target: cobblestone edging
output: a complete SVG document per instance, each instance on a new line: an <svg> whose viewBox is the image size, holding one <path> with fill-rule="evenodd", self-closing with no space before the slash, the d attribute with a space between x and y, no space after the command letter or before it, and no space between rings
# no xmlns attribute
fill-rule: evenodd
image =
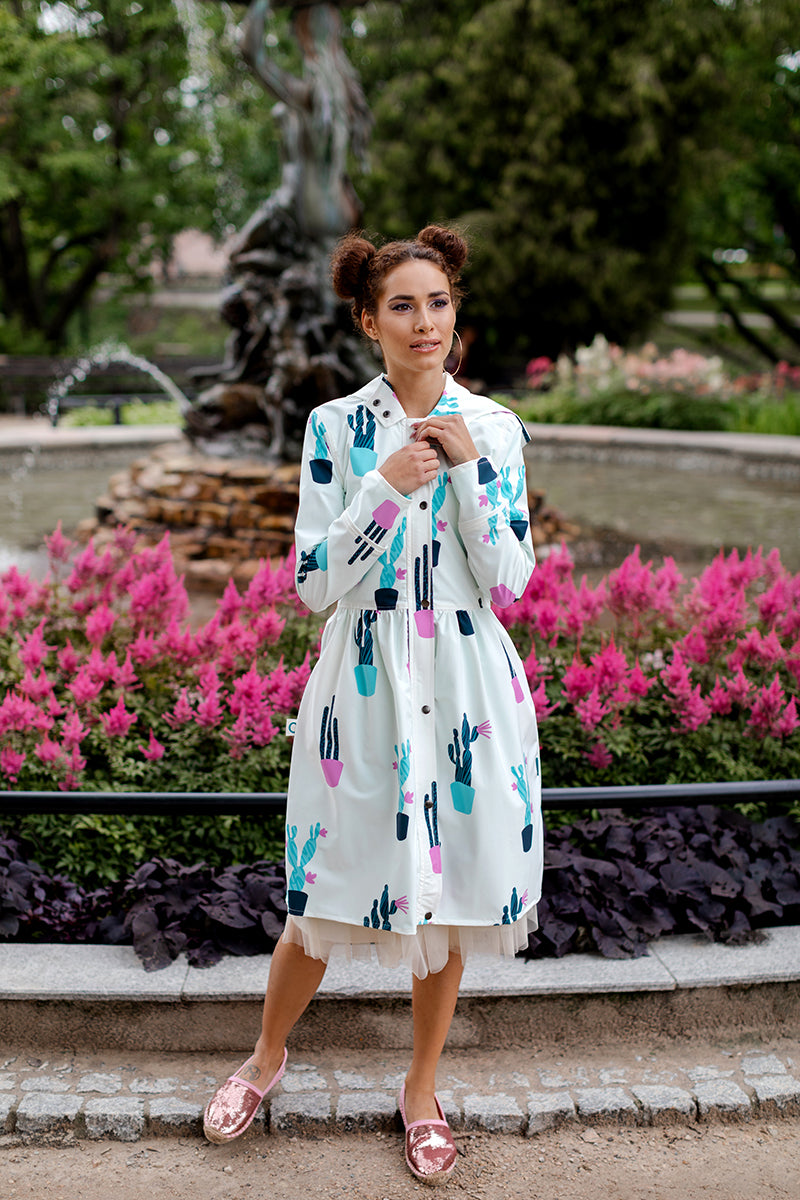
<svg viewBox="0 0 800 1200"><path fill-rule="evenodd" d="M652 1056L636 1070L574 1065L538 1066L527 1072L486 1073L486 1060L475 1084L443 1071L440 1097L447 1117L456 1132L482 1131L532 1136L562 1126L628 1126L743 1121L800 1114L800 1046L797 1054L745 1053L707 1066L666 1067ZM200 1135L204 1103L219 1080L196 1069L188 1079L141 1077L131 1065L108 1071L81 1070L80 1062L35 1065L12 1058L0 1065L0 1144L70 1142L76 1139L136 1141L145 1137ZM304 1135L362 1130L375 1131L397 1128L396 1095L404 1071L385 1071L385 1060L378 1071L329 1070L310 1063L294 1063L286 1073L281 1086L254 1121L256 1136L269 1132Z"/></svg>

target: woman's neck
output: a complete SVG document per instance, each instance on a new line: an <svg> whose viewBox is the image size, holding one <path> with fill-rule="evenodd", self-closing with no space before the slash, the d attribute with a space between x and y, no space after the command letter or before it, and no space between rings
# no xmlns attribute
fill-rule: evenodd
<svg viewBox="0 0 800 1200"><path fill-rule="evenodd" d="M422 418L428 415L436 406L443 393L445 384L445 372L435 372L421 376L416 374L409 376L395 370L390 376L387 371L384 377L391 387L407 417L412 418Z"/></svg>

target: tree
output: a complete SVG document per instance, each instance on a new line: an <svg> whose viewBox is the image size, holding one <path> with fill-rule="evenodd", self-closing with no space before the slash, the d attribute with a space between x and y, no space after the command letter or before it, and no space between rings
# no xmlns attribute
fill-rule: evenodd
<svg viewBox="0 0 800 1200"><path fill-rule="evenodd" d="M738 336L772 362L787 354L800 362L800 330L787 306L763 288L763 278L770 275L784 280L789 288L800 286L800 44L795 5L784 0L771 0L770 5L746 6L741 12L744 36L727 44L724 51L725 74L730 84L730 118L719 125L719 142L699 186L693 189L692 227L696 269L720 311L728 315ZM744 310L756 310L771 318L772 330L766 332L744 322ZM743 250L748 258L746 268L736 263Z"/></svg>
<svg viewBox="0 0 800 1200"><path fill-rule="evenodd" d="M471 237L474 247L463 320L481 329L485 358L478 371L533 352L556 354L602 331L616 341L626 341L664 307L685 254L686 218L685 190L702 138L709 136L707 116L726 92L715 49L730 15L710 0L443 0L433 8L422 0L409 0L398 8L376 9L354 54L376 117L373 175L359 184L366 202L368 225L404 237L432 219L457 222Z"/></svg>

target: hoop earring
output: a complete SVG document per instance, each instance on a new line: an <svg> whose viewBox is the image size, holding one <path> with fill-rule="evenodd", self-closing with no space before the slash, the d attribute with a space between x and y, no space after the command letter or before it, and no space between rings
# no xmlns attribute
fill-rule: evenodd
<svg viewBox="0 0 800 1200"><path fill-rule="evenodd" d="M458 341L459 355L459 359L456 367L452 372L453 377L457 376L460 370L463 360L464 350L462 340L457 330L454 329L453 334Z"/></svg>

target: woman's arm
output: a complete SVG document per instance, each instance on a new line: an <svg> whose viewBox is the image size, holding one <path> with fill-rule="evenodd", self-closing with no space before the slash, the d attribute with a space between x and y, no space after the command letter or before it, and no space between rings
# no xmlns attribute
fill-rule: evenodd
<svg viewBox="0 0 800 1200"><path fill-rule="evenodd" d="M362 477L359 489L350 504L346 504L344 476L325 426L325 416L317 409L311 416L305 434L301 471L299 508L295 528L295 544L297 553L296 586L301 599L312 611L321 611L336 602L362 579L388 546L410 504L409 497L398 492L378 469L373 469Z"/></svg>

